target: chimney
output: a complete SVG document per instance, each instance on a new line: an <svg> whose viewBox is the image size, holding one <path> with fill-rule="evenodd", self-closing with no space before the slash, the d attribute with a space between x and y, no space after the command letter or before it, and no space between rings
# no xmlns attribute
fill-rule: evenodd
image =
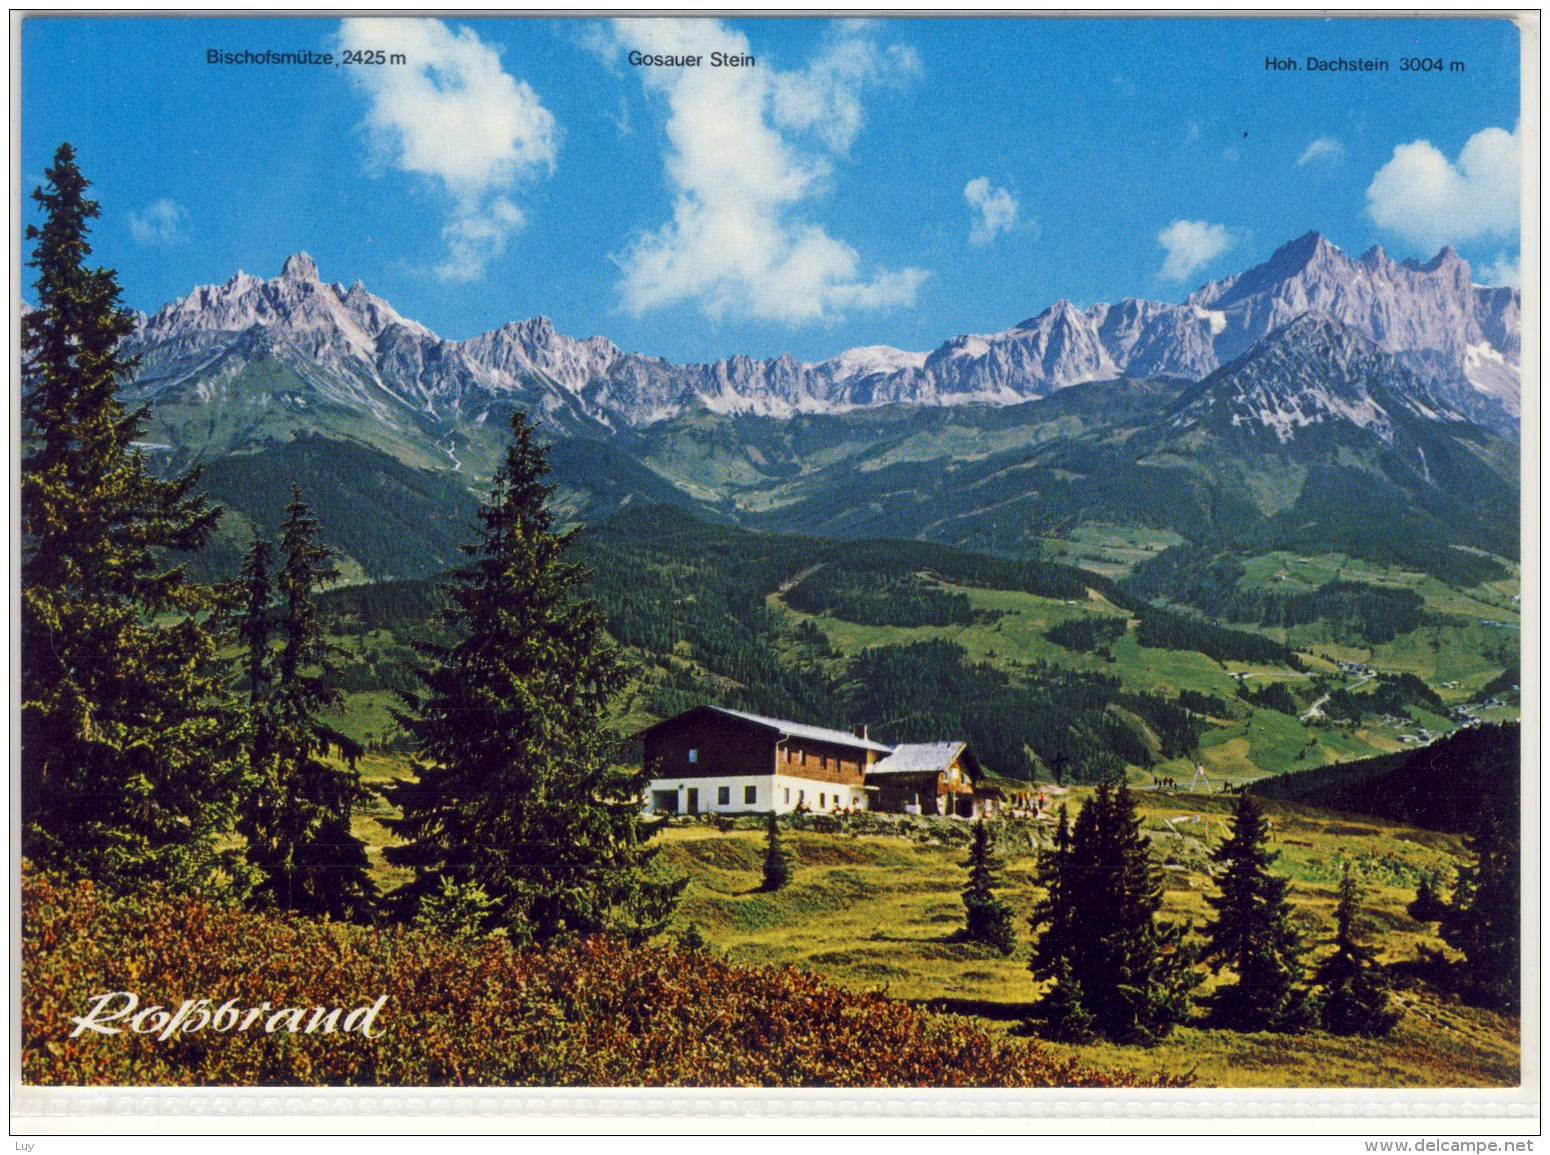
<svg viewBox="0 0 1550 1155"><path fill-rule="evenodd" d="M864 723L861 729L861 737L863 741L869 740L868 725Z"/></svg>

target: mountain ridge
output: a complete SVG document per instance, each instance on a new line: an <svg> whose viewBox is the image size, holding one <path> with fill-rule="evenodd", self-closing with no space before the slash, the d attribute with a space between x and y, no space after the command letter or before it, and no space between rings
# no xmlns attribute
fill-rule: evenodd
<svg viewBox="0 0 1550 1155"><path fill-rule="evenodd" d="M513 403L529 408L551 432L601 434L650 424L692 411L780 417L894 405L1019 404L1076 384L1119 377L1201 380L1304 312L1324 312L1406 360L1420 381L1471 419L1499 430L1513 429L1519 412L1520 298L1516 290L1473 286L1468 265L1449 247L1427 262L1395 262L1376 246L1355 261L1317 233L1308 233L1245 272L1204 285L1178 304L1132 297L1082 308L1064 299L1004 331L953 336L928 353L868 345L816 362L734 355L714 362L680 364L623 349L606 337L569 338L543 316L514 321L464 341L446 340L356 284L325 283L305 252L288 258L279 277L266 280L240 272L222 285L202 286L140 320L129 344L144 364L135 385L141 400L155 402L168 393L190 404L214 399L217 385L267 358L327 402L360 408L395 426L439 432L487 421L492 411Z"/></svg>

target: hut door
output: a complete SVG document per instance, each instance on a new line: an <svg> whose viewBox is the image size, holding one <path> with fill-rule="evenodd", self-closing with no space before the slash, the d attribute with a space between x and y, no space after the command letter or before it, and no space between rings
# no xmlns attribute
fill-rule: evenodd
<svg viewBox="0 0 1550 1155"><path fill-rule="evenodd" d="M697 815L699 812L699 793L697 788L688 788L687 793L687 813L691 815Z"/></svg>

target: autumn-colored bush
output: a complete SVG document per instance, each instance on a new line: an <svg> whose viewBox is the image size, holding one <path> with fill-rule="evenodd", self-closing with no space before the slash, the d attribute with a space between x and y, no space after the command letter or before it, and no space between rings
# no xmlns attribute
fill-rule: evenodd
<svg viewBox="0 0 1550 1155"><path fill-rule="evenodd" d="M24 878L23 1069L27 1083L57 1085L342 1085L1063 1086L1114 1086L1115 1081L1030 1042L995 1036L958 1019L929 1014L876 993L849 993L797 969L737 968L698 952L593 941L539 951L516 951L504 942L449 938L401 927L363 928L302 918L261 915L181 897L112 898L93 886L28 875ZM100 994L133 990L144 1004L178 1005L185 999L235 1000L244 1007L356 1007L387 995L374 1035L243 1031L154 1034L70 1034Z"/></svg>

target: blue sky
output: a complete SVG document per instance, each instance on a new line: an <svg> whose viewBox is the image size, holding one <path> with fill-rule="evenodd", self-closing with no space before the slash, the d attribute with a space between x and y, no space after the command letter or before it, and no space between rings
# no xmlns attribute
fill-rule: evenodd
<svg viewBox="0 0 1550 1155"><path fill-rule="evenodd" d="M541 312L571 335L606 334L627 348L683 360L789 351L809 361L864 343L927 350L954 333L1003 329L1065 296L1082 304L1129 295L1178 299L1206 280L1244 269L1290 238L1316 228L1353 255L1378 242L1398 259L1454 243L1485 281L1510 279L1517 257L1519 37L1507 21L901 20L855 25L830 21L394 21L33 18L23 25L22 180L30 193L59 140L71 140L105 210L95 237L97 259L118 268L128 304L147 310L240 269L273 276L291 251L312 252L325 279L365 285L446 337L461 338ZM409 64L336 68L208 65L206 49L338 52L345 46L403 52ZM1389 73L1267 72L1266 56L1388 58ZM630 67L631 49L669 55L748 51L754 69ZM1401 58L1463 61L1464 72L1402 74Z"/></svg>

